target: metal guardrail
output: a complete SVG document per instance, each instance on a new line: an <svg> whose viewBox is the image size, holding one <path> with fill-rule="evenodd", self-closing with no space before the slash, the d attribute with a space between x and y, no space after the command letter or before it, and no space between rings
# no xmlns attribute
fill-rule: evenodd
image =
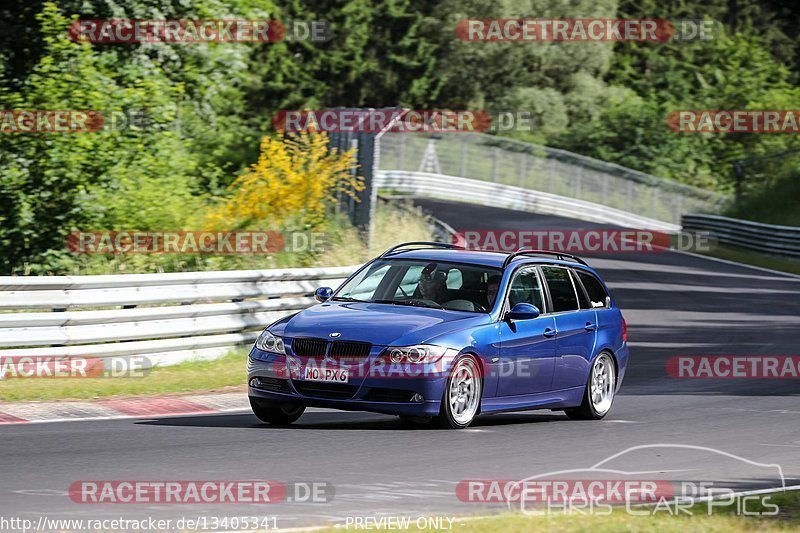
<svg viewBox="0 0 800 533"><path fill-rule="evenodd" d="M680 226L597 204L519 187L425 172L379 171L375 176L377 188L405 193L410 195L464 201L470 201L490 206L583 219L594 222L669 232L679 232Z"/></svg>
<svg viewBox="0 0 800 533"><path fill-rule="evenodd" d="M209 358L224 354L237 345L252 342L265 326L292 311L304 309L315 302L310 296L317 287L324 285L337 286L358 267L352 266L314 269L293 269L121 275L32 277L0 276L0 357L99 357L147 355L154 364L174 363L193 357Z"/></svg>
<svg viewBox="0 0 800 533"><path fill-rule="evenodd" d="M592 210L604 208L650 221L659 221L675 228L679 227L681 216L690 213L717 213L730 202L732 197L659 178L617 165L557 149L486 134L464 133L445 135L385 133L379 141L377 161L379 173L385 177L404 172L407 180L413 176L434 175L465 179L470 184L478 181L526 190L542 196L547 193L548 202L560 197L561 213L581 219L589 204L593 204ZM471 199L471 189L460 189L455 183L451 187L451 196L460 196L467 201ZM547 208L545 201L528 207ZM588 220L603 221L594 216ZM647 228L657 228L651 222Z"/></svg>
<svg viewBox="0 0 800 533"><path fill-rule="evenodd" d="M685 215L682 219L683 229L687 231L707 231L716 236L718 242L765 253L795 258L800 258L800 227L773 225L711 215Z"/></svg>

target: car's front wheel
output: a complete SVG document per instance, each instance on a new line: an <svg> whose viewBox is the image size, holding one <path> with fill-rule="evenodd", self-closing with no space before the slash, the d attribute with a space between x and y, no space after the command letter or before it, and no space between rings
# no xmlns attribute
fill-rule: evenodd
<svg viewBox="0 0 800 533"><path fill-rule="evenodd" d="M454 429L466 428L472 423L478 412L482 393L482 378L479 365L474 357L466 356L456 361L446 382L439 414L436 418L438 425L445 428Z"/></svg>
<svg viewBox="0 0 800 533"><path fill-rule="evenodd" d="M588 381L585 390L582 403L579 407L564 410L571 419L590 420L598 420L604 418L611 408L615 394L616 386L616 368L612 355L606 352L602 352L597 357L592 365Z"/></svg>
<svg viewBox="0 0 800 533"><path fill-rule="evenodd" d="M305 407L301 405L292 405L282 404L250 398L249 398L251 407L254 413L261 421L275 425L288 425L298 420L305 410Z"/></svg>

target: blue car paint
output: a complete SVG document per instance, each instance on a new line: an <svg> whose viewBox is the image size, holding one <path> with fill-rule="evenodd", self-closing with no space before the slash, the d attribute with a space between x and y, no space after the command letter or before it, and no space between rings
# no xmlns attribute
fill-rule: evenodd
<svg viewBox="0 0 800 533"><path fill-rule="evenodd" d="M277 321L266 329L283 338L290 356L292 339L298 337L327 338L332 331L341 333L337 340L370 342L372 347L366 364L372 364L387 346L430 344L449 347L478 358L484 374L483 393L480 412L485 413L543 408L559 409L581 405L592 362L601 351L611 352L617 365L617 390L621 386L628 363L628 344L622 340L622 315L611 295L610 307L541 315L535 319L511 322L502 320L504 298L499 297L488 314L374 303L327 301ZM350 399L333 399L299 394L290 379L290 394L247 387L249 396L282 403L399 415L432 416L438 414L450 366L431 364L413 377L373 376L357 377L348 384L358 386L358 390ZM425 249L396 253L391 258L439 261L501 267L507 255L502 253ZM515 272L522 266L551 265L584 270L596 276L608 294L608 289L596 271L585 265L559 260L523 256L513 261L503 272L497 293L504 296ZM287 357L260 350L254 346L249 355L248 377L276 375L273 364L285 365ZM370 400L367 396L374 387L420 393L424 402L386 402ZM546 338L541 335L547 327L555 330L555 337ZM587 324L595 325L591 333L584 329ZM529 372L512 371L527 367Z"/></svg>

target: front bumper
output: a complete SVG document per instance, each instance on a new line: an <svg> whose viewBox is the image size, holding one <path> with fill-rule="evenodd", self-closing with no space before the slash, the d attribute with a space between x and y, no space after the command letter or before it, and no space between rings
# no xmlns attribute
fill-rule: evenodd
<svg viewBox="0 0 800 533"><path fill-rule="evenodd" d="M373 376L359 377L346 386L294 379L286 374L286 360L283 356L265 353L253 348L248 359L247 371L248 377L248 395L252 398L282 403L354 411L364 411L395 415L430 417L438 414L447 376L444 372L427 372L412 376ZM422 401L412 401L413 394L421 395ZM265 378L262 383L254 383L254 378Z"/></svg>

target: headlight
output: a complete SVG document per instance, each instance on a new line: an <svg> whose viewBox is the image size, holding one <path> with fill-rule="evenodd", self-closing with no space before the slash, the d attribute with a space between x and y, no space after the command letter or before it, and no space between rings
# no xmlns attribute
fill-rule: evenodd
<svg viewBox="0 0 800 533"><path fill-rule="evenodd" d="M285 355L285 349L284 342L282 338L274 335L267 330L264 330L256 340L255 345L259 350Z"/></svg>
<svg viewBox="0 0 800 533"><path fill-rule="evenodd" d="M397 347L388 347L384 353L390 362L395 363L432 363L438 361L449 351L456 352L445 347L430 345L413 345L415 346Z"/></svg>

